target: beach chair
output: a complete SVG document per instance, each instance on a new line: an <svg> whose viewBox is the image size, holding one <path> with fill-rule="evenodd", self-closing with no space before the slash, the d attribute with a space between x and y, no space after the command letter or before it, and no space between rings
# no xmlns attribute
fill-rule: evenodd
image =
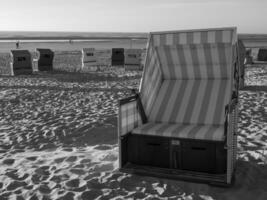
<svg viewBox="0 0 267 200"><path fill-rule="evenodd" d="M23 75L31 74L33 73L32 62L32 58L31 53L27 50L11 50L10 57L11 55L11 59L10 66L12 75L20 75L25 74Z"/></svg>
<svg viewBox="0 0 267 200"><path fill-rule="evenodd" d="M82 51L82 67L81 71L84 72L88 72L97 71L98 69L97 61L95 53L95 49L93 48L83 48Z"/></svg>
<svg viewBox="0 0 267 200"><path fill-rule="evenodd" d="M265 48L260 48L258 52L257 59L257 61L261 61L266 62L267 60L267 49Z"/></svg>
<svg viewBox="0 0 267 200"><path fill-rule="evenodd" d="M38 71L53 71L53 66L54 52L50 49L43 49L37 48L36 50L38 57L37 55L38 59Z"/></svg>
<svg viewBox="0 0 267 200"><path fill-rule="evenodd" d="M239 89L243 89L244 88L244 84L245 68L245 63L246 53L246 49L243 42L241 41L243 40L238 40L238 54L239 70Z"/></svg>
<svg viewBox="0 0 267 200"><path fill-rule="evenodd" d="M226 186L231 185L234 175L236 159L237 133L238 91L238 82L239 70L237 56L237 41L236 28L223 28L217 29L159 32L150 33L146 60L139 91L133 95L119 101L118 121L119 167L123 172L186 180Z"/></svg>
<svg viewBox="0 0 267 200"><path fill-rule="evenodd" d="M124 60L125 62L124 53L124 48L112 48L111 63L112 66L124 66Z"/></svg>
<svg viewBox="0 0 267 200"><path fill-rule="evenodd" d="M125 60L124 67L126 71L136 70L140 70L141 68L141 58L142 50L140 49L125 49L124 54Z"/></svg>

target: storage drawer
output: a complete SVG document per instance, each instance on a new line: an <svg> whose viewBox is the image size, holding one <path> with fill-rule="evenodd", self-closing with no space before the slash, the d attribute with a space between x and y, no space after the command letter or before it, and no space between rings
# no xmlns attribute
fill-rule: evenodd
<svg viewBox="0 0 267 200"><path fill-rule="evenodd" d="M194 171L211 173L215 173L216 169L216 145L215 143L211 143L199 141L183 141L182 146L182 151L181 155L182 159L181 164L181 168L184 170Z"/></svg>
<svg viewBox="0 0 267 200"><path fill-rule="evenodd" d="M144 165L156 167L169 168L170 164L169 165L170 162L169 139L165 138L152 137L146 136L140 136L132 135L129 140L128 144L129 144L128 148L129 156L129 161L135 164L142 165Z"/></svg>

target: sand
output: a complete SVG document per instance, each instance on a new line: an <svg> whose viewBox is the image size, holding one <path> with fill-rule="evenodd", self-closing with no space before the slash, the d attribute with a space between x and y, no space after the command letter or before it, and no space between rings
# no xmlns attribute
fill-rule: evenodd
<svg viewBox="0 0 267 200"><path fill-rule="evenodd" d="M238 160L235 184L230 188L220 188L202 184L156 178L122 173L118 171L117 118L117 100L130 94L126 88L138 88L141 72L130 72L125 75L122 70L117 70L109 75L101 73L92 74L66 73L42 73L38 75L13 77L0 77L0 104L1 108L0 121L0 199L89 199L163 199L208 200L227 199L263 200L267 198L267 92L262 90L252 91L245 88L240 94L240 112L238 136ZM252 77L246 80L247 85L264 83L260 74L267 74L256 69L252 68L246 70L246 77Z"/></svg>

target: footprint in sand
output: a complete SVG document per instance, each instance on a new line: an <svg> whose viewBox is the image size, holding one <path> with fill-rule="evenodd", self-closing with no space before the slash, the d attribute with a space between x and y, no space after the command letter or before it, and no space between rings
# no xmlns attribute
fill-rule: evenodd
<svg viewBox="0 0 267 200"><path fill-rule="evenodd" d="M112 162L117 160L118 158L118 156L113 154L109 154L107 155L103 158L100 160L104 161L108 161Z"/></svg>
<svg viewBox="0 0 267 200"><path fill-rule="evenodd" d="M94 169L94 172L100 172L109 171L113 171L114 169L113 163L110 163L106 164L96 165Z"/></svg>
<svg viewBox="0 0 267 200"><path fill-rule="evenodd" d="M30 161L34 161L38 158L36 156L33 156L25 158Z"/></svg>
<svg viewBox="0 0 267 200"><path fill-rule="evenodd" d="M93 178L101 176L101 172L94 172L90 174L83 179L85 180L89 180Z"/></svg>
<svg viewBox="0 0 267 200"><path fill-rule="evenodd" d="M70 162L75 162L77 160L77 156L72 156L68 157L65 161Z"/></svg>
<svg viewBox="0 0 267 200"><path fill-rule="evenodd" d="M22 181L29 177L29 174L25 173L27 174L17 174L17 170L13 170L8 172L7 171L6 176L7 176L12 179L18 181Z"/></svg>
<svg viewBox="0 0 267 200"><path fill-rule="evenodd" d="M69 176L65 174L61 175L55 175L49 180L52 181L56 183L61 183L61 182L69 180Z"/></svg>
<svg viewBox="0 0 267 200"><path fill-rule="evenodd" d="M59 163L63 162L66 158L67 157L61 157L63 158L58 158L54 160L55 163Z"/></svg>
<svg viewBox="0 0 267 200"><path fill-rule="evenodd" d="M82 193L81 198L82 200L95 199L102 195L102 191L96 190L92 189L94 190L90 190Z"/></svg>
<svg viewBox="0 0 267 200"><path fill-rule="evenodd" d="M3 164L8 165L13 165L15 161L14 159L5 159L4 161L3 159Z"/></svg>
<svg viewBox="0 0 267 200"><path fill-rule="evenodd" d="M112 149L112 147L108 145L96 145L98 146L94 147L94 149L101 150L108 150Z"/></svg>
<svg viewBox="0 0 267 200"><path fill-rule="evenodd" d="M9 191L12 191L24 186L28 185L27 184L26 182L18 181L12 181L7 187L6 189Z"/></svg>
<svg viewBox="0 0 267 200"><path fill-rule="evenodd" d="M70 192L68 192L68 193L58 199L59 200L74 200L74 195L75 197L74 193Z"/></svg>
<svg viewBox="0 0 267 200"><path fill-rule="evenodd" d="M35 170L35 173L39 175L48 176L50 175L49 167L50 168L49 166L43 166Z"/></svg>
<svg viewBox="0 0 267 200"><path fill-rule="evenodd" d="M86 186L86 182L84 181L81 182L79 179L73 179L71 180L66 182L65 184L68 189L72 191L79 192L85 191L87 187Z"/></svg>
<svg viewBox="0 0 267 200"><path fill-rule="evenodd" d="M71 169L70 172L78 175L84 175L86 172L84 170L80 169Z"/></svg>
<svg viewBox="0 0 267 200"><path fill-rule="evenodd" d="M39 189L40 193L45 194L50 194L51 193L51 189L46 185L40 185L38 191Z"/></svg>
<svg viewBox="0 0 267 200"><path fill-rule="evenodd" d="M90 163L91 161L91 159L82 159L80 162L81 164Z"/></svg>

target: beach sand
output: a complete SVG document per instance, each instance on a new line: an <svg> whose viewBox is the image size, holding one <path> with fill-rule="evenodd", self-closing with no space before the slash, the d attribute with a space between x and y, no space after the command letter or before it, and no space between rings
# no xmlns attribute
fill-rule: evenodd
<svg viewBox="0 0 267 200"><path fill-rule="evenodd" d="M118 171L117 116L117 100L127 96L131 93L125 86L129 88L138 88L141 72L130 72L125 74L120 71L115 71L112 76L101 74L57 73L42 73L38 75L11 77L0 77L0 104L1 108L0 127L0 199L40 199L44 200L49 199L155 199L215 200L220 199L235 200L239 199L250 200L263 200L267 198L267 91L252 91L245 88L240 94L240 107L238 137L238 159L235 183L231 188L220 188L202 184L127 174ZM263 72L257 68L246 69L246 85L266 83L261 79L267 71Z"/></svg>

